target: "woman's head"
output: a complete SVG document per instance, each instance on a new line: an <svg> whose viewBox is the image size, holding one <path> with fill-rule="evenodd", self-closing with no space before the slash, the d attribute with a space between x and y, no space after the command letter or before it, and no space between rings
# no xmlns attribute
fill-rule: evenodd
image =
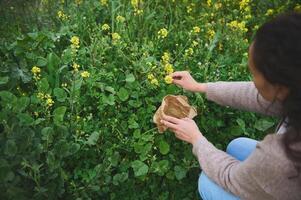
<svg viewBox="0 0 301 200"><path fill-rule="evenodd" d="M261 26L257 32L254 41L250 47L249 52L249 68L254 78L254 82L260 94L266 99L271 101L280 100L283 105L283 117L287 117L289 121L288 126L288 130L284 138L285 149L289 158L300 166L301 166L301 152L297 152L291 148L291 145L298 143L301 145L301 13L290 13L289 14L281 15Z"/></svg>

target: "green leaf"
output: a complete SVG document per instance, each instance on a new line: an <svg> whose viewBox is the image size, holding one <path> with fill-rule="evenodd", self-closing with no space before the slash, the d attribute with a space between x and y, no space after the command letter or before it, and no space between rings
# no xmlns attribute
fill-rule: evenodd
<svg viewBox="0 0 301 200"><path fill-rule="evenodd" d="M113 94L115 94L116 93L114 88L110 86L106 86L104 89L109 92Z"/></svg>
<svg viewBox="0 0 301 200"><path fill-rule="evenodd" d="M48 141L50 143L52 142L53 138L54 131L52 127L44 127L41 132L42 136L42 140Z"/></svg>
<svg viewBox="0 0 301 200"><path fill-rule="evenodd" d="M127 74L126 77L126 82L131 83L135 81L135 78L133 74Z"/></svg>
<svg viewBox="0 0 301 200"><path fill-rule="evenodd" d="M55 142L54 148L56 155L60 156L61 157L65 157L69 155L69 145L66 140L59 140L56 144Z"/></svg>
<svg viewBox="0 0 301 200"><path fill-rule="evenodd" d="M60 125L63 120L65 113L67 108L64 106L63 106L56 108L53 112L54 119L54 123L57 125Z"/></svg>
<svg viewBox="0 0 301 200"><path fill-rule="evenodd" d="M108 95L110 96L104 96L104 103L110 105L114 105L115 103L115 98L113 94Z"/></svg>
<svg viewBox="0 0 301 200"><path fill-rule="evenodd" d="M14 156L17 152L17 146L14 140L7 140L6 145L5 143L4 153L9 156Z"/></svg>
<svg viewBox="0 0 301 200"><path fill-rule="evenodd" d="M275 123L273 122L268 121L264 119L259 119L261 120L256 121L254 126L257 130L261 131L265 131L272 127Z"/></svg>
<svg viewBox="0 0 301 200"><path fill-rule="evenodd" d="M100 132L94 131L88 138L86 142L86 144L91 145L95 145L97 142L99 138L100 134Z"/></svg>
<svg viewBox="0 0 301 200"><path fill-rule="evenodd" d="M49 86L48 80L45 78L43 78L39 81L38 86L40 91L46 93L48 92Z"/></svg>
<svg viewBox="0 0 301 200"><path fill-rule="evenodd" d="M139 160L136 160L132 162L131 167L133 168L135 177L137 177L145 175L148 173L149 167L143 162Z"/></svg>
<svg viewBox="0 0 301 200"><path fill-rule="evenodd" d="M6 84L8 82L9 78L10 77L6 76L4 77L0 77L0 85Z"/></svg>
<svg viewBox="0 0 301 200"><path fill-rule="evenodd" d="M186 173L187 173L186 169L181 166L178 166L178 165L174 167L175 175L177 180L181 180L186 177Z"/></svg>
<svg viewBox="0 0 301 200"><path fill-rule="evenodd" d="M128 179L128 173L124 172L117 174L113 176L113 184L115 185L119 185L119 183L122 183Z"/></svg>
<svg viewBox="0 0 301 200"><path fill-rule="evenodd" d="M164 155L168 154L168 153L170 149L170 147L168 143L163 140L162 139L159 143L159 149L161 154Z"/></svg>
<svg viewBox="0 0 301 200"><path fill-rule="evenodd" d="M120 89L117 94L117 95L120 99L121 101L125 101L129 98L129 94L127 90L123 87L121 88Z"/></svg>
<svg viewBox="0 0 301 200"><path fill-rule="evenodd" d="M72 155L76 153L76 151L77 153L80 148L80 145L76 143L74 143L70 146L69 151L69 153Z"/></svg>
<svg viewBox="0 0 301 200"><path fill-rule="evenodd" d="M29 105L30 101L29 97L24 97L26 96L19 98L17 101L17 103L14 109L15 111L20 112L24 111L27 107Z"/></svg>
<svg viewBox="0 0 301 200"><path fill-rule="evenodd" d="M62 89L60 88L55 88L53 92L54 92L54 96L56 97L59 102L64 102L66 100L67 96L66 92Z"/></svg>
<svg viewBox="0 0 301 200"><path fill-rule="evenodd" d="M37 66L46 66L47 64L47 59L43 58L44 57L39 57L37 62Z"/></svg>
<svg viewBox="0 0 301 200"><path fill-rule="evenodd" d="M169 169L169 161L167 160L162 160L158 162L154 161L152 164L152 172L158 174L159 176L163 176Z"/></svg>
<svg viewBox="0 0 301 200"><path fill-rule="evenodd" d="M29 114L25 113L20 113L17 115L19 119L21 124L26 125L31 125L34 121L34 120Z"/></svg>

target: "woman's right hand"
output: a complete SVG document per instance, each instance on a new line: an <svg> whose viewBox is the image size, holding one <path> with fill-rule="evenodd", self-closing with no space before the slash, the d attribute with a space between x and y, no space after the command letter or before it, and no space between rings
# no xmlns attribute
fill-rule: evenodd
<svg viewBox="0 0 301 200"><path fill-rule="evenodd" d="M173 83L181 87L186 90L194 92L201 92L205 93L206 91L206 85L202 83L199 83L196 81L194 79L190 74L188 71L179 71L172 73L171 76L173 79Z"/></svg>

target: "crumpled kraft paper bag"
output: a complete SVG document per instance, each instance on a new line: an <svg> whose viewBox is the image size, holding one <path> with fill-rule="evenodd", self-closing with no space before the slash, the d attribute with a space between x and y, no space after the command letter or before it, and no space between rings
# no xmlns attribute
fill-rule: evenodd
<svg viewBox="0 0 301 200"><path fill-rule="evenodd" d="M158 109L153 117L154 124L155 122L158 128L159 132L160 133L164 133L162 132L166 131L167 127L163 125L160 121L161 121L162 117L166 115L175 117L180 119L186 117L191 118L191 119L197 115L197 112L195 107L190 106L188 102L188 98L186 96L178 95L168 95L164 97L161 105Z"/></svg>

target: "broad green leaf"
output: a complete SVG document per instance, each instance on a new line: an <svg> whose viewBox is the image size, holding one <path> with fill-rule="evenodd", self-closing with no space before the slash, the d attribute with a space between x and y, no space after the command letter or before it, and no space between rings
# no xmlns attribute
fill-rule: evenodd
<svg viewBox="0 0 301 200"><path fill-rule="evenodd" d="M106 86L104 89L109 92L113 94L115 94L116 93L114 88L110 86Z"/></svg>
<svg viewBox="0 0 301 200"><path fill-rule="evenodd" d="M117 95L120 99L121 101L125 101L129 98L129 94L127 90L123 87L121 88L120 89L117 94Z"/></svg>
<svg viewBox="0 0 301 200"><path fill-rule="evenodd" d="M115 185L119 185L119 183L122 183L128 179L128 173L124 172L120 173L119 173L113 176L113 184Z"/></svg>
<svg viewBox="0 0 301 200"><path fill-rule="evenodd" d="M91 145L95 145L97 142L99 138L100 134L100 132L94 131L88 138L86 142L86 144Z"/></svg>
<svg viewBox="0 0 301 200"><path fill-rule="evenodd" d="M135 81L135 76L132 74L127 74L126 77L126 82L131 83Z"/></svg>
<svg viewBox="0 0 301 200"><path fill-rule="evenodd" d="M265 131L272 127L275 123L273 122L268 121L264 119L259 119L261 120L256 121L254 126L257 130L261 131Z"/></svg>
<svg viewBox="0 0 301 200"><path fill-rule="evenodd" d="M74 143L70 146L69 151L69 153L72 155L76 153L77 153L80 148L80 145L78 143Z"/></svg>
<svg viewBox="0 0 301 200"><path fill-rule="evenodd" d="M175 176L177 180L181 180L186 177L187 170L181 166L178 166L178 165L174 167Z"/></svg>
<svg viewBox="0 0 301 200"><path fill-rule="evenodd" d="M59 140L59 141L55 143L54 148L54 149L56 153L56 155L60 156L61 157L65 157L69 155L69 145L66 140Z"/></svg>
<svg viewBox="0 0 301 200"><path fill-rule="evenodd" d="M39 82L38 87L39 87L39 91L46 93L48 92L49 86L48 80L46 78L42 78Z"/></svg>
<svg viewBox="0 0 301 200"><path fill-rule="evenodd" d="M29 114L25 113L20 113L17 115L19 119L21 124L24 125L31 125L34 121L34 120Z"/></svg>
<svg viewBox="0 0 301 200"><path fill-rule="evenodd" d="M62 89L60 88L55 88L53 92L54 92L54 96L56 97L59 102L64 102L66 100L67 96L66 92Z"/></svg>
<svg viewBox="0 0 301 200"><path fill-rule="evenodd" d="M149 167L143 162L139 160L136 160L132 162L131 167L133 168L135 177L137 177L145 175L148 173Z"/></svg>
<svg viewBox="0 0 301 200"><path fill-rule="evenodd" d="M0 77L0 85L6 84L8 82L9 78L10 77L6 76L4 77Z"/></svg>
<svg viewBox="0 0 301 200"><path fill-rule="evenodd" d="M17 146L14 140L7 140L5 145L4 152L6 155L10 156L14 156L17 152Z"/></svg>
<svg viewBox="0 0 301 200"><path fill-rule="evenodd" d="M59 125L62 122L67 108L64 106L63 106L56 108L53 112L54 120L55 124Z"/></svg>
<svg viewBox="0 0 301 200"><path fill-rule="evenodd" d="M17 103L14 109L15 111L20 112L24 111L27 107L29 105L30 101L29 97L24 96L20 98L17 100Z"/></svg>
<svg viewBox="0 0 301 200"><path fill-rule="evenodd" d="M46 66L47 62L47 59L43 58L44 57L39 57L36 65L39 66Z"/></svg>
<svg viewBox="0 0 301 200"><path fill-rule="evenodd" d="M159 149L161 154L164 155L168 154L168 153L170 149L170 147L168 143L163 140L162 139L159 143Z"/></svg>
<svg viewBox="0 0 301 200"><path fill-rule="evenodd" d="M52 127L44 127L41 132L42 136L42 140L46 140L45 141L47 140L50 144L52 142L54 131Z"/></svg>

